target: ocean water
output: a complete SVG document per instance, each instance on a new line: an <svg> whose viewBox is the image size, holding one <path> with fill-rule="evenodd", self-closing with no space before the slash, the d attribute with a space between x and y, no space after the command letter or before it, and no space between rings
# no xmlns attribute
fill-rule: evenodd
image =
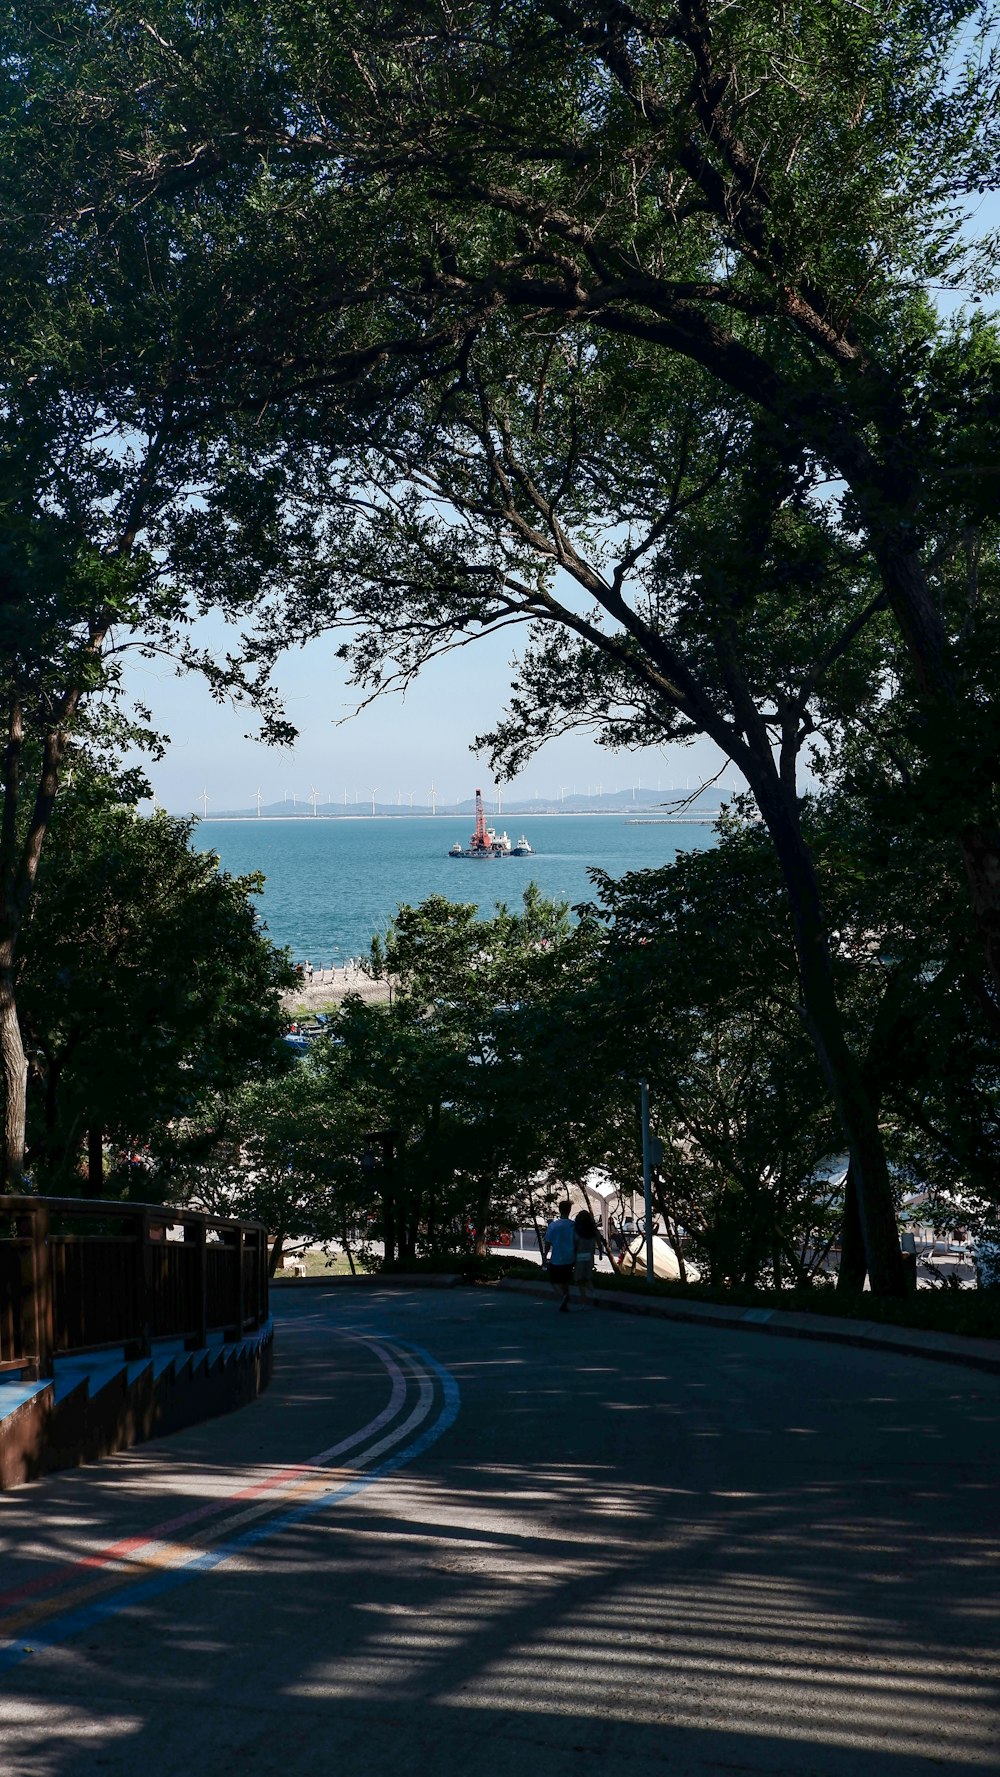
<svg viewBox="0 0 1000 1777"><path fill-rule="evenodd" d="M574 904L593 898L587 867L597 866L616 876L665 864L680 850L699 849L714 843L712 826L703 823L631 824L623 817L598 815L519 817L506 826L513 842L523 831L534 849L534 856L480 861L448 858L448 847L457 840L467 845L471 826L469 817L200 821L194 832L194 846L217 854L224 869L238 875L260 870L267 879L259 907L271 940L290 949L294 958L326 968L367 952L374 934L383 930L400 903L416 904L433 894L475 904L487 915L501 901L516 908L525 887L533 879L546 896Z"/></svg>

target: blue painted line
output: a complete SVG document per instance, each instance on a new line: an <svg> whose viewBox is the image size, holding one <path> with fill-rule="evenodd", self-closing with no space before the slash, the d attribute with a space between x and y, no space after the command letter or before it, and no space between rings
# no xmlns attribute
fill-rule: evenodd
<svg viewBox="0 0 1000 1777"><path fill-rule="evenodd" d="M47 1650L100 1623L125 1612L135 1604L162 1596L201 1574L210 1572L229 1560L338 1502L350 1499L388 1475L413 1462L454 1424L461 1406L460 1389L454 1377L424 1347L396 1338L392 1343L420 1358L434 1372L442 1388L442 1409L433 1424L408 1445L387 1458L378 1467L345 1484L338 1484L278 1516L255 1526L184 1565L129 1587L125 1594L85 1605L47 1623L41 1632L0 1648L0 1671L8 1671L38 1651Z"/></svg>

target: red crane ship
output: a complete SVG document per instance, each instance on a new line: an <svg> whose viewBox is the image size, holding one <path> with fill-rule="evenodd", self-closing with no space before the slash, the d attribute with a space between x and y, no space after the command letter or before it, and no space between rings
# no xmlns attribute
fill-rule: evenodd
<svg viewBox="0 0 1000 1777"><path fill-rule="evenodd" d="M475 794L475 829L466 849L458 842L449 849L449 857L488 859L510 856L514 849L506 832L497 833L495 827L487 826L481 790L477 788Z"/></svg>

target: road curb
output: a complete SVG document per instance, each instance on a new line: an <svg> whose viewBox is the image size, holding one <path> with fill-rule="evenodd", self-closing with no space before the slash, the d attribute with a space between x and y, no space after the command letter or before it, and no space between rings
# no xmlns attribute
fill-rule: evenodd
<svg viewBox="0 0 1000 1777"><path fill-rule="evenodd" d="M780 1337L804 1339L891 1352L1000 1374L1000 1341L967 1338L957 1335L930 1333L916 1329L781 1310L728 1308L720 1304L697 1302L684 1303L674 1298L641 1298L628 1294L601 1290L594 1292L595 1307L608 1311L672 1320ZM498 1288L539 1296L551 1296L551 1286L520 1279L502 1279Z"/></svg>
<svg viewBox="0 0 1000 1777"><path fill-rule="evenodd" d="M359 1273L324 1276L290 1277L273 1277L269 1282L270 1289L289 1289L317 1287L329 1288L374 1286L385 1287L404 1287L453 1288L462 1284L464 1280L460 1274L404 1274Z"/></svg>

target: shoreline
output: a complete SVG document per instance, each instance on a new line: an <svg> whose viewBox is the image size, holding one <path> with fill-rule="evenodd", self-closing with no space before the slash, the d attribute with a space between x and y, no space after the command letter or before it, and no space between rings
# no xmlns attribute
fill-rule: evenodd
<svg viewBox="0 0 1000 1777"><path fill-rule="evenodd" d="M461 811L457 814L425 814L400 811L400 813L313 815L266 816L246 815L195 815L198 824L291 824L296 823L315 824L345 821L376 822L404 819L453 822L474 817L474 811ZM643 815L631 815L621 810L563 810L547 809L530 813L514 810L519 819L580 819L608 818L639 822L643 821ZM650 814L645 819L653 824L712 825L718 818L718 810L710 814L675 816ZM513 817L505 815L490 815L490 820L497 821ZM188 818L193 811L182 811L180 818Z"/></svg>
<svg viewBox="0 0 1000 1777"><path fill-rule="evenodd" d="M281 1003L284 1011L294 1018L299 1013L314 1014L337 1006L350 994L355 994L368 1004L386 1004L390 1002L390 983L383 981L374 981L360 970L343 967L334 967L329 969L315 969L311 979L304 979L282 995Z"/></svg>

